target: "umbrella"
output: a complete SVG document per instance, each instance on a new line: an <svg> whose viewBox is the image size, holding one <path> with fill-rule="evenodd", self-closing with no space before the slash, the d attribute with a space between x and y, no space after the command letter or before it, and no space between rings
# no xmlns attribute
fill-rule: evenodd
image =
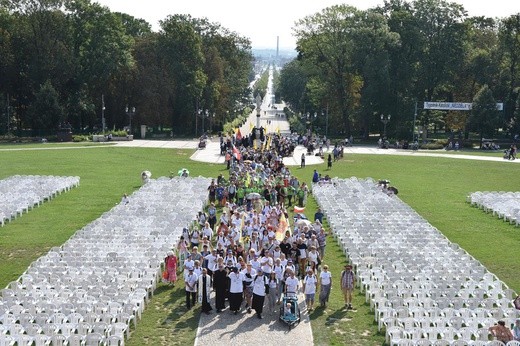
<svg viewBox="0 0 520 346"><path fill-rule="evenodd" d="M181 168L178 172L179 177L180 176L184 176L183 175L187 176L189 175L189 171L185 168Z"/></svg>
<svg viewBox="0 0 520 346"><path fill-rule="evenodd" d="M309 226L309 228L312 224L312 222L307 219L301 219L296 222L297 227L298 226L303 226L301 227Z"/></svg>
<svg viewBox="0 0 520 346"><path fill-rule="evenodd" d="M261 198L261 195L258 193L252 192L254 193L249 193L246 197L246 198L251 200L252 199L256 199Z"/></svg>

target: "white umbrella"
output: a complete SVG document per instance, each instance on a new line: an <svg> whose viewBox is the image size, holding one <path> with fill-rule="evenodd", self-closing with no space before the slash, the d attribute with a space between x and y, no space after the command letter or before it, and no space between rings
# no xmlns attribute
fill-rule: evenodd
<svg viewBox="0 0 520 346"><path fill-rule="evenodd" d="M296 222L297 227L298 226L302 226L303 227L308 226L309 228L312 224L312 222L306 219L301 219Z"/></svg>

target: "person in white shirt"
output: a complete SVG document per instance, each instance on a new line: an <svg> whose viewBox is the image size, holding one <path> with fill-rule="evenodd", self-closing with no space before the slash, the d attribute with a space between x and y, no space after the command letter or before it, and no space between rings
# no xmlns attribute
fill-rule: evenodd
<svg viewBox="0 0 520 346"><path fill-rule="evenodd" d="M299 288L299 281L297 277L295 275L295 271L290 269L291 268L286 268L286 272L287 271L289 275L285 280L285 289L284 293L287 295L295 295L297 292Z"/></svg>
<svg viewBox="0 0 520 346"><path fill-rule="evenodd" d="M276 273L272 272L271 273L268 280L268 284L269 288L267 296L268 302L268 310L272 315L275 311L275 307L279 299L279 281L276 277Z"/></svg>
<svg viewBox="0 0 520 346"><path fill-rule="evenodd" d="M218 257L217 254L217 250L215 249L213 249L210 254L206 255L203 259L207 260L207 265L208 273L211 277L213 272L213 271L215 268L217 262L216 262Z"/></svg>
<svg viewBox="0 0 520 346"><path fill-rule="evenodd" d="M254 277L252 285L253 285L253 290L252 307L256 312L257 317L262 320L263 307L266 295L269 290L268 285L268 279L263 273L261 269L259 269L256 276Z"/></svg>
<svg viewBox="0 0 520 346"><path fill-rule="evenodd" d="M202 230L202 235L207 237L208 240L211 240L213 235L213 231L211 227L210 226L209 222L205 222L204 228Z"/></svg>
<svg viewBox="0 0 520 346"><path fill-rule="evenodd" d="M256 270L252 268L251 262L246 264L246 269L241 272L243 275L244 293L244 297L246 301L246 305L247 311L249 314L251 311L251 307L253 291L253 284L252 286L253 281L256 276Z"/></svg>
<svg viewBox="0 0 520 346"><path fill-rule="evenodd" d="M244 274L238 271L238 270L235 266L228 275L230 280L229 297L230 310L236 315L240 309L242 303L243 293L243 284Z"/></svg>
<svg viewBox="0 0 520 346"><path fill-rule="evenodd" d="M308 269L310 270L307 270L307 275L304 277L303 282L303 290L305 295L305 299L308 313L309 312L313 311L312 310L315 298L316 289L317 287L318 281L312 269Z"/></svg>
<svg viewBox="0 0 520 346"><path fill-rule="evenodd" d="M193 305L194 306L196 302L196 296L198 279L197 275L193 273L193 267L192 267L188 269L188 273L186 274L184 279L185 281L186 302L186 306L189 311Z"/></svg>
<svg viewBox="0 0 520 346"><path fill-rule="evenodd" d="M332 284L332 276L328 269L329 269L328 265L323 265L323 269L320 274L320 292L319 297L320 305L321 307L325 307L328 302Z"/></svg>
<svg viewBox="0 0 520 346"><path fill-rule="evenodd" d="M284 282L284 275L285 267L281 265L281 261L280 258L276 258L278 259L275 259L275 263L272 269L272 271L275 275L275 276L278 281L278 298L277 303L279 303L281 295L283 291Z"/></svg>
<svg viewBox="0 0 520 346"><path fill-rule="evenodd" d="M184 274L188 274L189 269L193 269L194 267L194 261L193 261L191 253L188 253L187 256L186 260L184 262Z"/></svg>

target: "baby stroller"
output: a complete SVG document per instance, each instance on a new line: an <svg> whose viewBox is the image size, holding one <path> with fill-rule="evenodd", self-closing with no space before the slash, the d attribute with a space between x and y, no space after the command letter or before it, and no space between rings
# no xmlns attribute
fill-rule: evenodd
<svg viewBox="0 0 520 346"><path fill-rule="evenodd" d="M280 321L288 325L289 330L293 327L299 324L300 320L300 312L298 303L298 299L295 293L286 293L283 298L282 302L282 306L280 308L280 315L279 317Z"/></svg>

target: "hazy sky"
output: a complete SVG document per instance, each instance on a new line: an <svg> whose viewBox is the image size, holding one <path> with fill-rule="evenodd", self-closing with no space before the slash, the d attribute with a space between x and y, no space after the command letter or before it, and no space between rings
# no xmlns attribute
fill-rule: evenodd
<svg viewBox="0 0 520 346"><path fill-rule="evenodd" d="M217 23L226 28L250 39L254 48L276 48L276 40L279 35L280 48L295 49L295 40L292 36L292 28L296 21L308 15L312 15L331 5L346 3L362 10L383 4L383 0L272 0L265 0L256 2L245 0L106 0L91 0L109 7L112 11L123 12L138 18L142 18L151 24L154 30L159 30L158 21L164 19L171 14L188 14L196 18L207 18L210 22ZM520 12L520 0L457 0L449 2L456 2L462 4L470 16L506 17Z"/></svg>

